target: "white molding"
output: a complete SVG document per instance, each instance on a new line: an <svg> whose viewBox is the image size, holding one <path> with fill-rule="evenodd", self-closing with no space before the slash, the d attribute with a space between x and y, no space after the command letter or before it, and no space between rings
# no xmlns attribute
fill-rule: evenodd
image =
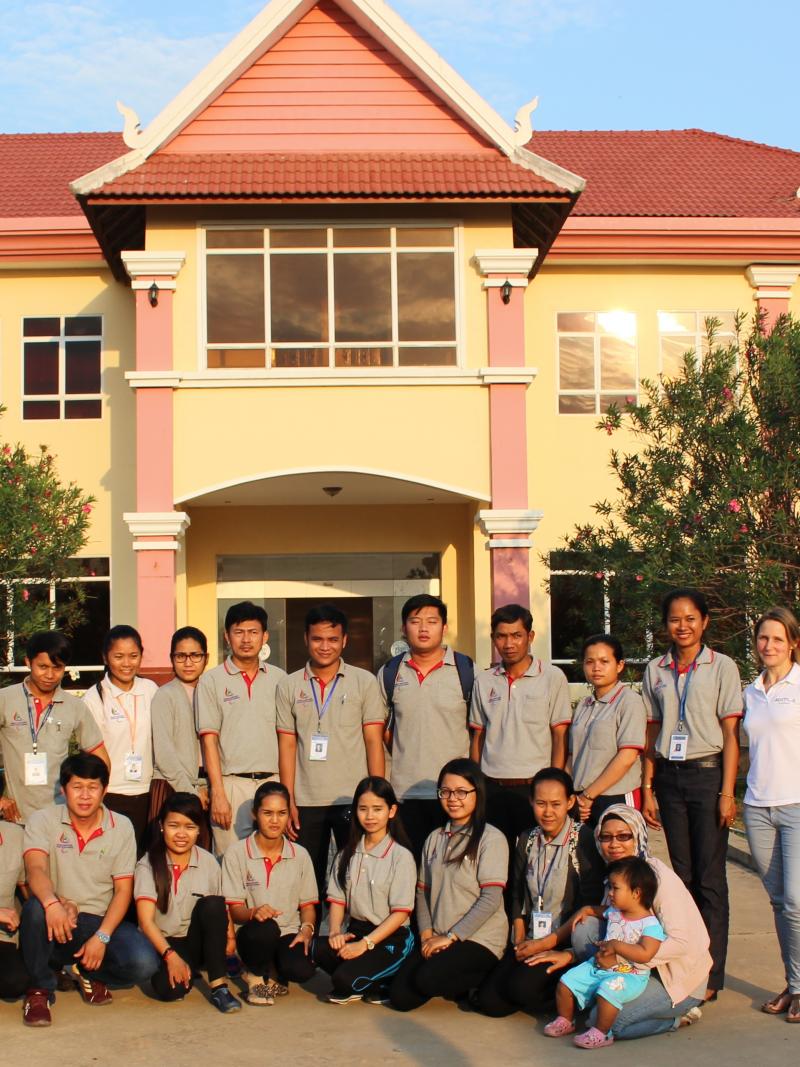
<svg viewBox="0 0 800 1067"><path fill-rule="evenodd" d="M748 266L745 273L749 283L755 290L763 286L771 286L789 289L794 285L800 275L800 266L786 264L782 265L752 265ZM776 295L782 296L785 294L769 293L765 296Z"/></svg>
<svg viewBox="0 0 800 1067"><path fill-rule="evenodd" d="M514 274L527 276L531 272L538 256L538 249L477 249L474 254L473 261L482 275L497 274Z"/></svg>
<svg viewBox="0 0 800 1067"><path fill-rule="evenodd" d="M431 374L420 374L419 368L406 368L410 373L404 373L404 368L393 368L384 374L379 367L366 372L333 368L323 373L314 369L307 371L283 368L257 370L197 371L129 371L124 374L132 389L151 388L214 389L280 387L350 387L411 386L416 387L443 386L480 386L487 384L482 377L485 371L495 372L498 368L455 368L431 368ZM521 368L516 373L524 373Z"/></svg>
<svg viewBox="0 0 800 1067"><path fill-rule="evenodd" d="M131 281L130 288L135 291L140 290L149 290L154 282L154 279L149 275L144 277L139 277ZM177 284L174 278L162 278L160 277L156 283L158 290L161 291L169 290L174 291L177 289Z"/></svg>
<svg viewBox="0 0 800 1067"><path fill-rule="evenodd" d="M168 540L158 541L155 540L151 541L134 541L132 545L133 551L158 550L169 550L176 551L180 549L181 545L177 540Z"/></svg>
<svg viewBox="0 0 800 1067"><path fill-rule="evenodd" d="M130 532L133 537L156 537L164 535L173 538L181 538L191 523L189 515L184 512L167 511L169 512L131 512L123 513L123 519L128 526ZM143 547L153 547L159 542L145 542Z"/></svg>
<svg viewBox="0 0 800 1067"><path fill-rule="evenodd" d="M498 539L492 538L487 541L486 548L489 550L503 548L521 548L528 549L532 548L532 542L530 538L506 538Z"/></svg>
<svg viewBox="0 0 800 1067"><path fill-rule="evenodd" d="M128 274L131 278L135 288L137 279L159 277L175 278L185 263L186 253L182 251L164 251L126 250L121 253L122 260ZM159 288L168 288L166 283ZM150 288L147 284L141 288Z"/></svg>
<svg viewBox="0 0 800 1067"><path fill-rule="evenodd" d="M755 300L772 299L790 300L792 296L792 290L788 289L772 289L766 290L760 289L754 290L753 296Z"/></svg>
<svg viewBox="0 0 800 1067"><path fill-rule="evenodd" d="M538 374L538 368L521 367L512 365L501 365L480 368L479 374L484 385L503 384L518 384L531 385Z"/></svg>
<svg viewBox="0 0 800 1067"><path fill-rule="evenodd" d="M529 283L529 278L510 277L505 279L501 276L495 276L483 279L482 286L484 290L495 288L502 288L507 284L512 288L519 288L526 289Z"/></svg>
<svg viewBox="0 0 800 1067"><path fill-rule="evenodd" d="M495 534L508 535L534 532L537 528L544 515L544 511L525 509L486 509L478 512L475 520L485 534L490 537Z"/></svg>
<svg viewBox="0 0 800 1067"><path fill-rule="evenodd" d="M181 382L181 375L171 371L145 371L137 372L125 372L125 377L129 382L131 388L178 388Z"/></svg>

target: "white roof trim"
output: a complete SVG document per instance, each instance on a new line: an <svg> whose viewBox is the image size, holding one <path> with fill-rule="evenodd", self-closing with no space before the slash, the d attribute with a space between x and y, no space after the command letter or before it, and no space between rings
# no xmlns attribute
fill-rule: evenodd
<svg viewBox="0 0 800 1067"><path fill-rule="evenodd" d="M445 60L418 35L382 0L335 0L338 6L414 73L471 127L482 134L514 162L571 192L578 192L585 186L583 179L515 144L514 131ZM139 145L130 152L72 182L70 188L75 195L86 195L134 169L170 140L246 70L314 6L318 0L272 0L173 100L142 132Z"/></svg>

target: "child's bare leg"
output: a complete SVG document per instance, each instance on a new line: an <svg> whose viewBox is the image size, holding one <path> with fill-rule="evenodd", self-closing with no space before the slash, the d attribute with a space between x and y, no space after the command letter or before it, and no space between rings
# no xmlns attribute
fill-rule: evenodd
<svg viewBox="0 0 800 1067"><path fill-rule="evenodd" d="M575 998L571 990L564 983L560 981L557 986L555 999L558 1014L572 1023L574 1020L576 1003Z"/></svg>
<svg viewBox="0 0 800 1067"><path fill-rule="evenodd" d="M619 1013L619 1009L612 1005L599 994L596 1001L597 1009L597 1014L596 1027L605 1034L610 1031Z"/></svg>

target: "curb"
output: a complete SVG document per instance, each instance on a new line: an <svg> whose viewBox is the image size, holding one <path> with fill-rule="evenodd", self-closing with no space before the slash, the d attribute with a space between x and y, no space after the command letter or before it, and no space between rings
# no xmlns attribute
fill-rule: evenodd
<svg viewBox="0 0 800 1067"><path fill-rule="evenodd" d="M737 830L731 830L729 837L728 851L727 856L728 860L738 864L751 870L756 870L751 854L748 841L745 833Z"/></svg>

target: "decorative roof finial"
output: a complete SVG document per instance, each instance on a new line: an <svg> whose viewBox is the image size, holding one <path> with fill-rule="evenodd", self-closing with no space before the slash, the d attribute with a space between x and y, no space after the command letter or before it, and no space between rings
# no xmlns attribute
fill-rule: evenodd
<svg viewBox="0 0 800 1067"><path fill-rule="evenodd" d="M124 125L122 137L125 144L128 148L132 149L136 148L140 145L143 134L139 118L136 112L120 101L116 101L116 105L117 109L124 118Z"/></svg>
<svg viewBox="0 0 800 1067"><path fill-rule="evenodd" d="M538 105L539 101L538 96L521 107L516 112L514 128L514 143L519 146L524 146L531 138L533 132L531 118Z"/></svg>

